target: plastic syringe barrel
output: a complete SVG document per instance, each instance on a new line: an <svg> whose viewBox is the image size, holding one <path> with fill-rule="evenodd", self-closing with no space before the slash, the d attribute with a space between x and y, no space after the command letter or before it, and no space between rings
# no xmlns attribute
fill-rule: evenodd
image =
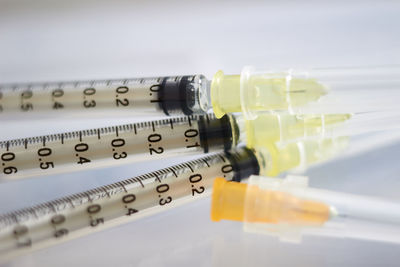
<svg viewBox="0 0 400 267"><path fill-rule="evenodd" d="M239 133L235 121L227 116L217 120L212 114L205 116L184 116L166 120L157 120L117 126L71 132L12 140L0 141L0 177L8 180L68 172L92 168L96 168L133 162L150 160L173 156L179 154L189 155L197 153L228 150L236 146Z"/></svg>
<svg viewBox="0 0 400 267"><path fill-rule="evenodd" d="M58 116L127 116L159 114L172 115L181 115L204 114L211 108L208 93L209 81L202 75L188 75L186 76L175 76L123 79L76 81L19 84L0 84L0 119L12 119L28 117L34 118Z"/></svg>

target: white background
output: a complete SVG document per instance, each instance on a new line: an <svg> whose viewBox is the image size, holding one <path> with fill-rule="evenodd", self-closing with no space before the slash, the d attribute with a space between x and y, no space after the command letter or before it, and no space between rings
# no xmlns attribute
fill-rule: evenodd
<svg viewBox="0 0 400 267"><path fill-rule="evenodd" d="M244 65L253 65L263 68L352 66L394 64L400 63L400 4L396 1L334 1L323 3L319 1L220 1L171 1L41 1L0 1L0 82L12 82L131 77L201 73L209 77L220 68L227 73L238 73ZM27 255L9 263L10 266L69 266L73 265L92 266L172 266L340 266L397 266L400 259L400 245L367 241L313 237L306 237L301 245L282 243L271 237L243 233L241 224L233 222L212 223L209 219L209 200L205 199L176 209ZM312 186L353 193L384 197L400 201L400 143L387 145L352 158L339 158L329 163L308 170ZM46 177L25 181L0 184L0 213L41 202L154 170L154 162L100 170ZM135 120L127 118L108 120L73 120L0 122L0 140L58 132L68 130L119 124ZM180 161L176 159L157 163L157 169ZM390 140L379 136L377 142Z"/></svg>

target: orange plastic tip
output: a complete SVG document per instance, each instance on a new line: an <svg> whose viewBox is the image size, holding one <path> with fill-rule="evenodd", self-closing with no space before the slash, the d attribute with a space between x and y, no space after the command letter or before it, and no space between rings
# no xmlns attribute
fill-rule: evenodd
<svg viewBox="0 0 400 267"><path fill-rule="evenodd" d="M255 185L250 185L233 182L228 182L222 178L217 178L214 183L212 198L211 217L212 221L218 221L222 219L229 220L259 223L280 224L278 223L309 225L321 225L329 219L330 213L329 207L323 203L315 201L299 198L289 193L272 190L264 190Z"/></svg>
<svg viewBox="0 0 400 267"><path fill-rule="evenodd" d="M236 182L229 182L222 178L216 178L214 182L212 195L211 218L212 221L219 221L222 219L240 221L244 221L244 209L247 186L244 184Z"/></svg>

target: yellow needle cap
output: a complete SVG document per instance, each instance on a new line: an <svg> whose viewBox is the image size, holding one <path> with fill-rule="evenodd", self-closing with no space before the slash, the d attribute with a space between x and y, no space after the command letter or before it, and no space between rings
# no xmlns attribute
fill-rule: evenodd
<svg viewBox="0 0 400 267"><path fill-rule="evenodd" d="M324 137L329 137L334 134L335 130L340 128L342 126L351 118L351 114L315 114L295 115L284 113L279 113L275 114L267 112L260 112L255 120L244 120L246 131L246 142L247 146L252 148L258 146L263 146L272 144L276 142L286 142L295 141L305 137L315 137L319 138Z"/></svg>
<svg viewBox="0 0 400 267"><path fill-rule="evenodd" d="M303 106L310 102L317 101L319 98L327 93L327 88L315 79L308 77L302 73L294 75L289 71L283 72L256 72L252 67L245 67L242 71L241 75L224 75L223 71L218 71L213 78L211 85L211 100L214 113L218 119L227 113L243 112L248 119L255 119L257 116L257 111L282 110L287 110L293 107Z"/></svg>
<svg viewBox="0 0 400 267"><path fill-rule="evenodd" d="M270 143L260 144L251 148L255 149L256 153L261 160L262 158L264 163L261 168L260 173L269 176L275 176L285 171L296 168L301 170L306 168L312 164L322 162L332 158L337 155L348 147L349 137L334 137L336 138L314 139L309 139L295 142L283 143L285 144Z"/></svg>

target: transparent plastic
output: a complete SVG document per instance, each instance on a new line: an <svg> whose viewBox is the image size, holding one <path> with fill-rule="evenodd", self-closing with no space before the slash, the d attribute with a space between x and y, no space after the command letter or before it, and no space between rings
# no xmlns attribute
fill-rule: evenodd
<svg viewBox="0 0 400 267"><path fill-rule="evenodd" d="M321 114L326 113L355 113L375 111L399 111L398 104L400 100L400 66L390 66L388 67L313 69L306 71L297 70L277 71L258 71L251 67L246 67L242 70L241 75L224 75L222 71L218 72L214 77L211 86L211 95L212 105L216 116L220 117L227 113L242 111L248 119L256 119L258 111L267 111L286 110L292 113L302 114L307 113Z"/></svg>
<svg viewBox="0 0 400 267"><path fill-rule="evenodd" d="M252 147L256 152L256 156L261 164L260 173L264 175L275 176L282 172L294 169L298 171L303 171L312 164L316 163L320 163L340 154L342 152L349 146L349 138L344 136L342 137L304 140L295 142L289 142L284 144L270 143L265 143Z"/></svg>
<svg viewBox="0 0 400 267"><path fill-rule="evenodd" d="M343 125L352 124L353 117L349 114L338 114L296 115L285 113L278 113L260 112L255 120L247 120L242 114L235 114L234 116L238 125L242 132L247 134L241 136L241 141L245 142L250 147L254 147L260 145L269 145L277 142L281 143L294 141L311 137L316 138L321 138L346 135L350 135L352 133L342 134L345 131L340 131L339 134L333 135L334 132L343 127ZM390 124L386 127L393 127L393 124Z"/></svg>
<svg viewBox="0 0 400 267"><path fill-rule="evenodd" d="M288 176L284 179L263 177L254 175L250 177L248 185L229 182L217 179L214 183L211 212L211 220L216 221L223 219L240 221L244 222L244 230L250 232L274 235L285 241L300 242L302 234L316 234L340 237L358 238L381 241L394 242L400 242L400 204L373 198L341 193L308 187L308 178L303 176Z"/></svg>
<svg viewBox="0 0 400 267"><path fill-rule="evenodd" d="M241 141L246 142L249 147L253 147L260 144L264 144L292 142L297 140L315 138L331 138L343 136L351 136L380 131L400 129L400 112L371 112L351 114L342 113L332 114L291 114L284 112L273 113L267 112L258 112L257 117L252 120L247 120L243 114L236 114L233 115L242 132Z"/></svg>

